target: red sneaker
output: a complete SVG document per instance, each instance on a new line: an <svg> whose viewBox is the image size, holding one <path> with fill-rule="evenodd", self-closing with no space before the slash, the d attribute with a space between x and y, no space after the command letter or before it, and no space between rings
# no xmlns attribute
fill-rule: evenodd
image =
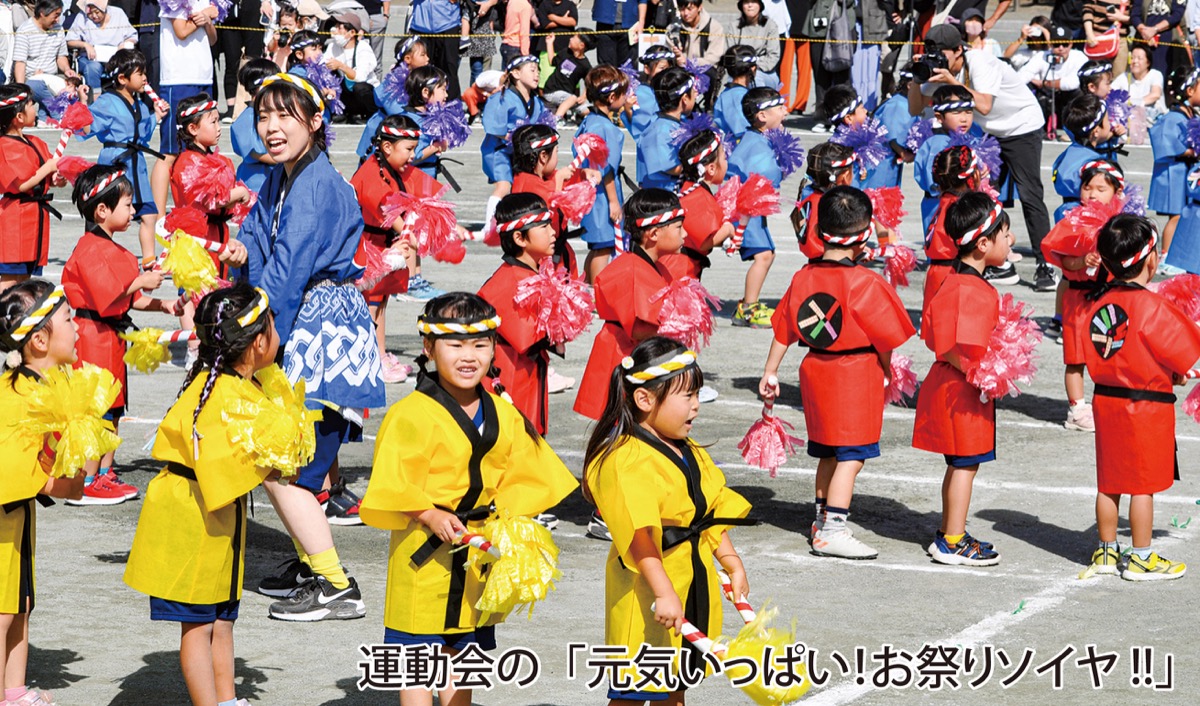
<svg viewBox="0 0 1200 706"><path fill-rule="evenodd" d="M86 486L80 499L68 499L64 502L69 505L85 506L90 505L113 505L123 503L126 499L126 493L111 484L106 475L97 475L92 483Z"/></svg>
<svg viewBox="0 0 1200 706"><path fill-rule="evenodd" d="M124 493L125 499L134 499L138 497L140 492L136 486L122 482L119 477L111 468L105 476L111 486Z"/></svg>

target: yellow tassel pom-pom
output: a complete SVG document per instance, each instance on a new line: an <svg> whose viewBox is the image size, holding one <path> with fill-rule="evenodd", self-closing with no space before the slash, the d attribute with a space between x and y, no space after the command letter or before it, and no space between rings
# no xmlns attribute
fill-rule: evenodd
<svg viewBox="0 0 1200 706"><path fill-rule="evenodd" d="M195 294L213 289L217 283L217 270L210 255L198 241L178 231L169 242L159 236L155 237L168 251L162 263L163 270L171 273L173 282L189 294Z"/></svg>
<svg viewBox="0 0 1200 706"><path fill-rule="evenodd" d="M305 382L301 378L293 388L286 375L276 364L258 371L255 375L266 398L259 401L244 399L232 400L222 411L222 417L228 426L228 440L252 457L256 465L275 469L285 476L291 476L312 460L316 448L315 425L322 415L305 407Z"/></svg>
<svg viewBox="0 0 1200 706"><path fill-rule="evenodd" d="M33 388L30 394L29 422L21 428L39 438L49 433L59 434L51 475L58 477L74 477L88 461L97 461L120 446L121 440L113 431L113 424L101 418L109 411L120 391L120 384L108 370L85 363L82 368L55 367L46 371L41 384Z"/></svg>
<svg viewBox="0 0 1200 706"><path fill-rule="evenodd" d="M553 582L562 576L557 564L559 551L548 529L527 517L495 516L485 522L481 533L503 553L499 560L484 552L471 552L467 563L490 564L483 593L475 607L485 614L506 614L527 605L531 617L534 603L545 598L554 587Z"/></svg>
<svg viewBox="0 0 1200 706"><path fill-rule="evenodd" d="M797 701L809 690L811 683L803 664L796 666L796 674L803 679L799 683L787 687L763 684L762 677L765 648L770 647L773 660L786 654L787 647L795 642L794 629L786 630L770 627L778 612L776 608L765 608L758 611L754 620L746 624L735 638L728 643L724 659L743 658L752 660L759 665L759 679L739 688L756 703L765 706L779 706ZM752 672L749 666L736 664L726 667L724 674L731 679L744 678ZM778 671L777 667L772 666L772 671Z"/></svg>
<svg viewBox="0 0 1200 706"><path fill-rule="evenodd" d="M162 364L171 360L172 356L168 345L159 343L159 339L164 333L163 329L149 328L119 334L121 339L131 344L124 356L124 361L133 368L144 373L152 373Z"/></svg>

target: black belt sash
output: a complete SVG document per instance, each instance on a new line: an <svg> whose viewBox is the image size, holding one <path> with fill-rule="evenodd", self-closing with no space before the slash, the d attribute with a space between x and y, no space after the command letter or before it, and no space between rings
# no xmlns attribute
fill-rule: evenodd
<svg viewBox="0 0 1200 706"><path fill-rule="evenodd" d="M112 142L102 142L102 148L120 148L125 150L117 156L114 161L123 161L135 153L142 153L152 155L161 160L167 158L164 154L147 146L137 142L125 141L116 141Z"/></svg>
<svg viewBox="0 0 1200 706"><path fill-rule="evenodd" d="M1072 290L1087 291L1093 291L1099 288L1100 283L1094 280L1084 280L1080 281L1072 280L1068 280L1068 289Z"/></svg>
<svg viewBox="0 0 1200 706"><path fill-rule="evenodd" d="M872 346L861 347L849 349L833 351L808 347L810 352L814 354L819 354L831 356L849 356L856 355L877 354L876 349Z"/></svg>
<svg viewBox="0 0 1200 706"><path fill-rule="evenodd" d="M440 157L435 161L435 177L439 176L443 177L451 188L457 193L461 193L462 189L454 177L444 165L445 162L451 162L460 165L464 164L457 160Z"/></svg>
<svg viewBox="0 0 1200 706"><path fill-rule="evenodd" d="M58 220L62 220L63 217L61 213L51 205L53 198L51 193L36 194L29 192L9 192L4 194L21 203L34 203L38 205L41 210L52 215Z"/></svg>
<svg viewBox="0 0 1200 706"><path fill-rule="evenodd" d="M94 310L88 309L80 308L73 311L76 317L104 324L120 332L126 332L130 330L136 330L136 326L128 314L124 314L119 317L104 317Z"/></svg>
<svg viewBox="0 0 1200 706"><path fill-rule="evenodd" d="M706 255L694 249L687 246L682 247L680 252L690 258L698 264L701 269L710 268L712 264L710 258Z"/></svg>
<svg viewBox="0 0 1200 706"><path fill-rule="evenodd" d="M35 501L40 505L44 507L50 507L56 504L53 499L44 495L39 494L29 498L13 501L0 505L0 510L2 510L7 514L24 507L28 506Z"/></svg>
<svg viewBox="0 0 1200 706"><path fill-rule="evenodd" d="M421 375L418 380L417 391L427 395L444 408L467 438L471 445L471 455L468 463L469 487L454 509L442 508L452 512L464 522L484 520L495 511L494 505L476 506L484 488L481 467L482 459L497 443L499 426L495 406L490 397L479 387L479 393L485 421L482 435L460 405L429 376ZM444 626L447 630L457 627L460 619L467 578L466 562L451 560L449 568L450 575ZM418 567L426 563L443 544L441 539L432 534L409 558Z"/></svg>
<svg viewBox="0 0 1200 706"><path fill-rule="evenodd" d="M1174 393L1161 391L1137 389L1118 386L1112 386L1097 383L1094 387L1094 394L1107 397L1137 401L1146 401L1165 404L1173 404L1178 400Z"/></svg>
<svg viewBox="0 0 1200 706"><path fill-rule="evenodd" d="M198 480L194 470L180 463L174 462L167 462L166 471L192 481Z"/></svg>
<svg viewBox="0 0 1200 706"><path fill-rule="evenodd" d="M952 267L956 261L955 259L934 259L930 258L928 262L929 266L947 266Z"/></svg>

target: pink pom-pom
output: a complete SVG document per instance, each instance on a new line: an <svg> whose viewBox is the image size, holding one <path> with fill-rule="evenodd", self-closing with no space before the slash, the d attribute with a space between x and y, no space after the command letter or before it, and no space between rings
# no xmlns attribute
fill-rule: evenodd
<svg viewBox="0 0 1200 706"><path fill-rule="evenodd" d="M652 302L661 301L658 335L678 340L693 350L697 350L707 345L714 329L713 312L720 309L720 300L705 289L698 280L688 277L684 277L663 288L652 297Z"/></svg>
<svg viewBox="0 0 1200 706"><path fill-rule="evenodd" d="M740 176L732 176L721 185L716 192L715 197L724 215L725 220L731 222L736 220L736 211L738 195L742 186L742 182Z"/></svg>
<svg viewBox="0 0 1200 706"><path fill-rule="evenodd" d="M85 128L93 124L93 116L85 103L81 102L76 102L67 107L62 116L58 121L59 127L63 130L78 134Z"/></svg>
<svg viewBox="0 0 1200 706"><path fill-rule="evenodd" d="M355 282L356 288L363 292L369 292L375 296L388 296L406 292L408 279L407 265L402 254L393 249L380 247L367 238L362 238L361 247L365 262L363 275Z"/></svg>
<svg viewBox="0 0 1200 706"><path fill-rule="evenodd" d="M240 227L254 206L257 202L258 196L257 192L250 191L247 186L250 196L249 201L236 203L229 211L230 221L233 225ZM236 186L246 187L243 181L238 181Z"/></svg>
<svg viewBox="0 0 1200 706"><path fill-rule="evenodd" d="M1184 413L1188 415L1196 422L1200 424L1200 386L1195 386L1184 400L1182 407Z"/></svg>
<svg viewBox="0 0 1200 706"><path fill-rule="evenodd" d="M915 252L910 248L903 245L886 246L885 256L884 278L895 287L909 287L909 275L916 268L917 260Z"/></svg>
<svg viewBox="0 0 1200 706"><path fill-rule="evenodd" d="M758 174L751 174L738 191L735 210L738 217L754 217L771 215L779 212L779 193L768 179Z"/></svg>
<svg viewBox="0 0 1200 706"><path fill-rule="evenodd" d="M71 184L74 184L79 176L90 167L95 166L95 163L76 156L68 155L60 158L58 164L58 173Z"/></svg>
<svg viewBox="0 0 1200 706"><path fill-rule="evenodd" d="M405 228L404 235L410 237L421 256L436 256L443 248L451 247L447 257L452 258L458 254L456 245L463 245L455 229L457 223L453 205L440 199L448 187L443 187L431 197L416 197L404 192L394 192L385 197L380 209L384 217L381 227L390 229L397 219L403 217Z"/></svg>
<svg viewBox="0 0 1200 706"><path fill-rule="evenodd" d="M966 375L968 382L979 389L983 400L1020 395L1017 382L1028 383L1037 370L1035 348L1042 338L1041 330L1031 318L1032 308L1027 313L1025 304L1016 301L1011 294L1006 294L1001 298L997 325L993 331L986 351L979 361L964 361L967 365Z"/></svg>
<svg viewBox="0 0 1200 706"><path fill-rule="evenodd" d="M1078 256L1086 255L1096 250L1098 232L1112 217L1121 213L1126 202L1122 199L1115 198L1106 204L1094 200L1069 210L1065 218L1073 229L1071 241L1061 244L1062 252Z"/></svg>
<svg viewBox="0 0 1200 706"><path fill-rule="evenodd" d="M536 331L547 338L553 346L574 340L589 327L593 317L594 300L591 288L582 281L571 277L566 268L554 266L553 258L547 257L540 262L538 274L521 280L514 298L514 305L519 313L536 318Z"/></svg>
<svg viewBox="0 0 1200 706"><path fill-rule="evenodd" d="M577 223L593 208L596 196L596 187L589 182L585 181L567 186L551 195L549 202L550 209L559 209L567 221Z"/></svg>
<svg viewBox="0 0 1200 706"><path fill-rule="evenodd" d="M433 253L433 257L436 261L451 264L458 264L462 262L466 255L466 249L461 239L455 238L447 240L444 245Z"/></svg>
<svg viewBox="0 0 1200 706"><path fill-rule="evenodd" d="M483 240L484 244L490 247L501 247L501 242L499 233L496 227L496 223L494 219L491 219L484 230L484 235Z"/></svg>
<svg viewBox="0 0 1200 706"><path fill-rule="evenodd" d="M907 399L911 398L917 392L917 377L912 368L912 360L906 356L894 352L891 359L891 378L885 389L885 404L898 404L903 405Z"/></svg>
<svg viewBox="0 0 1200 706"><path fill-rule="evenodd" d="M1133 107L1130 111L1127 127L1129 139L1129 144L1136 145L1144 145L1148 139L1148 134L1149 124L1145 108L1145 106L1138 105Z"/></svg>
<svg viewBox="0 0 1200 706"><path fill-rule="evenodd" d="M229 203L231 191L237 184L235 173L231 163L216 153L212 153L189 161L182 171L181 178L187 189L194 194L201 206L210 211L217 211Z"/></svg>
<svg viewBox="0 0 1200 706"><path fill-rule="evenodd" d="M871 201L873 210L873 219L891 230L898 228L903 218L908 213L903 209L904 197L900 187L881 187L864 189Z"/></svg>
<svg viewBox="0 0 1200 706"><path fill-rule="evenodd" d="M762 417L753 424L737 446L746 462L751 465L768 471L772 478L776 477L778 468L784 464L790 455L795 453L799 445L804 444L803 440L792 436L790 432L794 426L773 414L773 403L768 402L763 409Z"/></svg>
<svg viewBox="0 0 1200 706"><path fill-rule="evenodd" d="M234 282L218 277L211 288L202 289L192 294L190 300L193 306L198 306L199 302L208 294L217 290L232 287Z"/></svg>
<svg viewBox="0 0 1200 706"><path fill-rule="evenodd" d="M586 150L587 154L586 161L593 169L603 169L607 164L609 157L609 147L607 143L598 133L582 133L575 138L574 143L577 154L582 155Z"/></svg>
<svg viewBox="0 0 1200 706"><path fill-rule="evenodd" d="M1200 275L1188 274L1183 274L1171 277L1161 282L1152 284L1147 287L1169 301L1183 311L1188 318L1194 321L1200 322Z"/></svg>

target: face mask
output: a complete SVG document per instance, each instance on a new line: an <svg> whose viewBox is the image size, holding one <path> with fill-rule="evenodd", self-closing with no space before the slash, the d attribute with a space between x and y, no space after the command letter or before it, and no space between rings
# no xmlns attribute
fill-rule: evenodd
<svg viewBox="0 0 1200 706"><path fill-rule="evenodd" d="M311 31L317 31L319 28L319 22L316 18L311 18L304 21L304 29Z"/></svg>
<svg viewBox="0 0 1200 706"><path fill-rule="evenodd" d="M335 45L339 47L345 47L350 39L346 35L342 35L332 35L332 39Z"/></svg>
<svg viewBox="0 0 1200 706"><path fill-rule="evenodd" d="M972 22L964 24L967 35L973 37L980 36L983 30L982 23Z"/></svg>

